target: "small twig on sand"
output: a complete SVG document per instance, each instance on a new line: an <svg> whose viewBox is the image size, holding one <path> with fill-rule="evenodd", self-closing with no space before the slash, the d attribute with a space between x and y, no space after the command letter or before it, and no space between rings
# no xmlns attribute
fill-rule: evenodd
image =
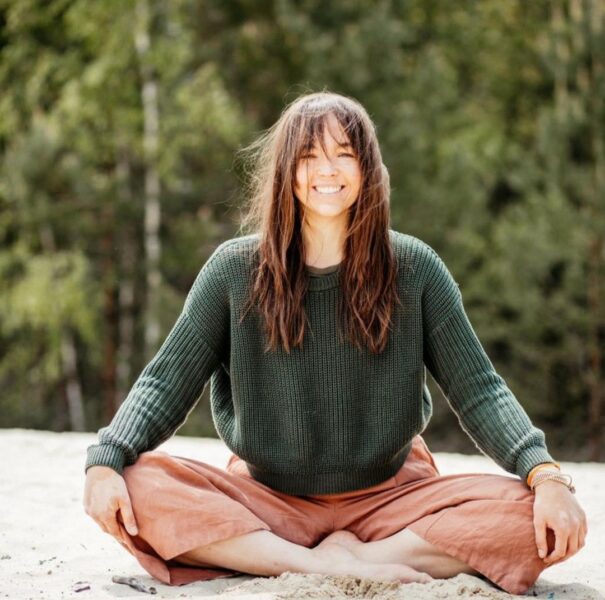
<svg viewBox="0 0 605 600"><path fill-rule="evenodd" d="M91 583L83 581L79 581L74 584L73 583L72 590L75 592L79 592L91 589L90 584Z"/></svg>
<svg viewBox="0 0 605 600"><path fill-rule="evenodd" d="M156 594L157 592L156 588L147 586L134 577L113 576L111 580L115 583L128 585L134 589L139 591L151 594Z"/></svg>

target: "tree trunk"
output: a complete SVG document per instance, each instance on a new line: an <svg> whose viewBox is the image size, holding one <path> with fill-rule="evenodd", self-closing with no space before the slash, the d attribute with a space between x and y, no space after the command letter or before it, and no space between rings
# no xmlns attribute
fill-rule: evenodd
<svg viewBox="0 0 605 600"><path fill-rule="evenodd" d="M601 332L605 329L605 325L602 321L603 317L602 313L600 291L601 282L602 259L604 246L602 239L596 239L590 244L588 270L588 287L589 337L589 375L588 379L589 387L589 421L588 425L589 435L590 460L596 462L601 461L603 441L603 426L602 422L603 408L603 371L602 366L603 362Z"/></svg>
<svg viewBox="0 0 605 600"><path fill-rule="evenodd" d="M114 399L116 387L116 345L117 315L115 297L116 288L115 283L116 268L113 253L115 218L115 208L111 203L107 202L102 209L101 214L100 262L102 275L103 291L103 315L104 327L102 363L101 369L103 408L103 417L106 422L110 421L115 413L114 406Z"/></svg>
<svg viewBox="0 0 605 600"><path fill-rule="evenodd" d="M131 384L133 365L134 331L134 309L136 266L137 246L136 237L133 232L130 219L126 218L123 225L120 229L120 270L118 300L118 318L119 322L118 335L117 366L116 372L117 378L116 393L114 397L114 406L116 410L127 395ZM118 157L117 164L117 177L120 206L131 206L134 201L130 188L130 162L128 156L124 150Z"/></svg>
<svg viewBox="0 0 605 600"><path fill-rule="evenodd" d="M159 138L158 88L153 67L150 63L150 30L151 24L149 0L137 0L135 18L134 37L139 63L144 130L143 135L143 143L145 158L145 216L144 221L147 294L145 326L145 355L148 360L156 350L159 344L160 330L159 322L161 277L160 266L161 249L160 236L161 211L160 198L160 181L157 165Z"/></svg>
<svg viewBox="0 0 605 600"><path fill-rule="evenodd" d="M73 335L70 331L64 328L61 338L61 345L60 350L62 369L65 380L65 392L67 400L70 426L72 431L86 431L85 415L80 384L77 371L77 353ZM39 226L39 236L41 247L48 256L56 251L55 235L51 225L44 223Z"/></svg>
<svg viewBox="0 0 605 600"><path fill-rule="evenodd" d="M71 332L65 330L61 343L61 352L63 369L66 379L66 392L71 430L83 432L86 431L86 427L81 388L77 372L77 356L75 343Z"/></svg>

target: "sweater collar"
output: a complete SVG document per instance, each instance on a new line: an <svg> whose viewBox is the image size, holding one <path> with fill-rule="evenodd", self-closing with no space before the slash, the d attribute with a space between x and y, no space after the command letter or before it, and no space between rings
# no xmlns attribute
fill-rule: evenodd
<svg viewBox="0 0 605 600"><path fill-rule="evenodd" d="M337 288L340 282L340 275L342 268L342 262L335 271L325 274L311 276L309 271L308 284L308 290L313 291L319 291Z"/></svg>

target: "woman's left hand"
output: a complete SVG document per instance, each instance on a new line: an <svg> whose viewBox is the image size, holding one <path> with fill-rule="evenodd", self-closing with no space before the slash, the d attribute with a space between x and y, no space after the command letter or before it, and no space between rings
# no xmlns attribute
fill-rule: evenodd
<svg viewBox="0 0 605 600"><path fill-rule="evenodd" d="M535 487L534 514L534 524L536 541L539 555L548 566L564 561L578 552L585 544L585 539L587 532L587 524L586 515L573 494L564 484L554 481L545 481ZM546 556L548 551L546 534L547 528L553 529L555 537L555 546L550 555Z"/></svg>

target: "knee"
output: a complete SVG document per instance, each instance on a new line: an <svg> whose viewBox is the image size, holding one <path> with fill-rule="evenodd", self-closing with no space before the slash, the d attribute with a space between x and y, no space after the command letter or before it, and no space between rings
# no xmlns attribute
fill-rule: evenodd
<svg viewBox="0 0 605 600"><path fill-rule="evenodd" d="M153 451L140 454L136 462L131 465L124 467L122 475L132 500L133 495L139 497L153 493L158 487L166 471L162 464L165 460L166 454L161 452Z"/></svg>
<svg viewBox="0 0 605 600"><path fill-rule="evenodd" d="M124 477L129 476L141 470L145 470L154 469L161 465L161 464L169 455L160 451L147 451L138 455L137 459L134 463L124 467L123 472Z"/></svg>

